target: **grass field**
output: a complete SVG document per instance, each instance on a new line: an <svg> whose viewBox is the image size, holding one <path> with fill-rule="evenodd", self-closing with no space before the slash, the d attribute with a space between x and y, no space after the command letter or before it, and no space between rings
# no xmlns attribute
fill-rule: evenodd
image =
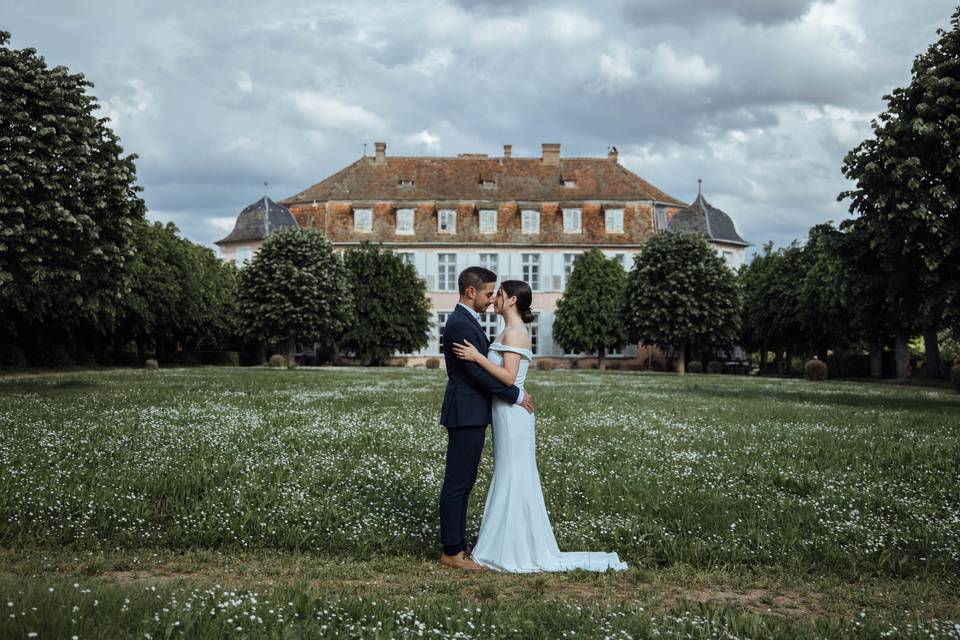
<svg viewBox="0 0 960 640"><path fill-rule="evenodd" d="M539 462L547 504L561 549L615 550L633 567L625 573L518 576L450 573L439 568L437 497L443 470L444 433L436 423L445 378L442 371L387 369L264 370L207 368L151 371L109 371L0 377L0 637L269 637L864 637L960 637L960 396L948 391L865 384L585 371L533 372L530 387L537 401ZM487 452L469 521L476 532L493 461Z"/></svg>

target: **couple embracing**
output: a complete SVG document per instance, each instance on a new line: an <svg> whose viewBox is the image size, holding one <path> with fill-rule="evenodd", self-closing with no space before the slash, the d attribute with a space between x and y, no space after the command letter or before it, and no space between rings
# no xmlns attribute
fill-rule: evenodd
<svg viewBox="0 0 960 640"><path fill-rule="evenodd" d="M532 358L530 336L526 325L533 320L531 288L523 281L507 280L495 291L496 274L482 267L470 267L458 275L459 303L446 322L442 340L448 380L439 421L447 430L448 442L444 480L440 496L441 540L443 547L440 563L448 567L471 570L490 569L510 572L627 569L614 552L560 552L549 520L536 461L533 397L523 387ZM469 496L474 485L484 445L487 424L493 424L494 468L476 546L472 550L467 543L466 524ZM490 344L479 318L491 304L506 324L503 333Z"/></svg>

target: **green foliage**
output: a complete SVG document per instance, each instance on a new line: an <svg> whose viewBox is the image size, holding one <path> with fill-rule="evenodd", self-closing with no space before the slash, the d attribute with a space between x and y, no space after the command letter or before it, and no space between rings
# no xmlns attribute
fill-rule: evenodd
<svg viewBox="0 0 960 640"><path fill-rule="evenodd" d="M822 381L827 379L828 367L823 361L816 359L811 359L806 362L804 366L804 374L807 379L813 381Z"/></svg>
<svg viewBox="0 0 960 640"><path fill-rule="evenodd" d="M718 361L713 360L708 362L707 369L707 373L712 374L721 374L723 371L723 365Z"/></svg>
<svg viewBox="0 0 960 640"><path fill-rule="evenodd" d="M73 365L73 360L65 347L57 343L44 341L39 344L35 352L31 356L32 363L38 366L45 367L61 367Z"/></svg>
<svg viewBox="0 0 960 640"><path fill-rule="evenodd" d="M137 193L134 155L123 156L118 138L95 112L99 105L87 91L93 85L80 74L72 74L63 66L50 69L34 49L12 49L7 46L11 34L0 31L0 87L4 88L0 105L0 315L16 314L26 323L87 321L108 327L122 292L127 264L134 252L131 245L133 225L144 217L144 206Z"/></svg>
<svg viewBox="0 0 960 640"><path fill-rule="evenodd" d="M178 342L190 349L206 346L220 346L238 333L237 318L236 267L216 257L211 250L180 237L177 227L173 224L139 222L135 226L134 244L136 252L129 269L128 290L121 303L117 330L123 338L154 342L158 352L172 352L174 343Z"/></svg>
<svg viewBox="0 0 960 640"><path fill-rule="evenodd" d="M394 353L412 353L426 346L431 325L430 303L426 295L426 283L418 275L414 266L406 263L397 254L365 242L360 247L346 251L344 261L349 277L351 294L354 301L357 321L352 324L344 336L341 345L344 350L351 351L361 360L369 364L383 366Z"/></svg>
<svg viewBox="0 0 960 640"><path fill-rule="evenodd" d="M888 107L872 124L874 134L845 156L842 173L856 184L854 189L841 193L839 199L851 198L850 209L858 218L843 224L857 227L867 242L874 261L873 269L884 273L887 309L892 312L897 308L913 310L929 338L927 364L931 371L939 369L935 341L947 304L960 285L960 7L952 15L950 31L938 30L939 40L914 59L910 84L884 97Z"/></svg>
<svg viewBox="0 0 960 640"><path fill-rule="evenodd" d="M275 368L278 368L286 366L287 360L283 355L279 354L274 354L269 358L268 362L268 366Z"/></svg>
<svg viewBox="0 0 960 640"><path fill-rule="evenodd" d="M548 359L537 359L534 367L538 370L547 371L553 370L555 367L553 361Z"/></svg>
<svg viewBox="0 0 960 640"><path fill-rule="evenodd" d="M740 327L741 293L734 274L702 237L688 233L665 232L657 234L648 240L635 260L634 269L628 274L623 318L631 340L683 349L686 344L725 347L734 343Z"/></svg>
<svg viewBox="0 0 960 640"><path fill-rule="evenodd" d="M238 288L242 331L251 339L273 344L298 338L317 342L325 346L338 344L354 318L354 306L347 279L346 269L340 257L334 253L331 243L320 233L311 229L282 228L271 233L264 241L258 253L239 273Z"/></svg>
<svg viewBox="0 0 960 640"><path fill-rule="evenodd" d="M687 373L703 373L703 364L699 361L692 361L687 364L686 369Z"/></svg>
<svg viewBox="0 0 960 640"><path fill-rule="evenodd" d="M950 376L951 382L955 390L960 394L960 364L956 364L951 367Z"/></svg>
<svg viewBox="0 0 960 640"><path fill-rule="evenodd" d="M196 356L199 363L207 365L224 366L239 366L239 352L235 351L208 350L197 352Z"/></svg>
<svg viewBox="0 0 960 640"><path fill-rule="evenodd" d="M628 337L620 317L626 282L624 270L619 261L606 258L599 249L591 249L577 257L573 264L573 270L567 281L563 296L558 300L553 328L553 339L568 352L585 353L597 353L602 362L607 351L622 347L627 343Z"/></svg>
<svg viewBox="0 0 960 640"><path fill-rule="evenodd" d="M439 359L435 358L428 358L425 362L425 368L430 369L438 369L440 365Z"/></svg>
<svg viewBox="0 0 960 640"><path fill-rule="evenodd" d="M159 370L159 362L155 359L147 359L145 362L145 368L152 370Z"/></svg>

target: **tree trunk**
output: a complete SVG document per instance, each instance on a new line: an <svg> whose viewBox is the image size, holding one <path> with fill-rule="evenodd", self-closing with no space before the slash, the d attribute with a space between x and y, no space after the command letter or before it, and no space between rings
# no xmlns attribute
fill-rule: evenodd
<svg viewBox="0 0 960 640"><path fill-rule="evenodd" d="M605 348L601 346L602 347L598 347L598 370L605 370L606 366L606 357L605 359L606 353Z"/></svg>
<svg viewBox="0 0 960 640"><path fill-rule="evenodd" d="M768 354L766 342L763 342L761 346L759 367L761 372L764 372L767 366L767 362Z"/></svg>
<svg viewBox="0 0 960 640"><path fill-rule="evenodd" d="M923 329L923 334L925 349L925 358L923 372L923 376L928 379L939 378L941 374L941 361L938 340L938 323L929 322L924 324Z"/></svg>
<svg viewBox="0 0 960 640"><path fill-rule="evenodd" d="M882 344L879 339L874 338L869 341L870 361L870 375L874 378L882 378L883 373L882 360Z"/></svg>
<svg viewBox="0 0 960 640"><path fill-rule="evenodd" d="M783 364L782 351L780 351L778 346L778 350L774 352L774 359L772 365L775 372L779 374L783 374Z"/></svg>
<svg viewBox="0 0 960 640"><path fill-rule="evenodd" d="M907 344L907 337L902 333L898 333L895 337L895 343L894 348L895 354L896 376L899 379L906 379L908 376L908 368L909 360Z"/></svg>
<svg viewBox="0 0 960 640"><path fill-rule="evenodd" d="M680 347L678 350L676 362L676 373L679 375L685 375L685 356L687 345L686 341L680 345Z"/></svg>
<svg viewBox="0 0 960 640"><path fill-rule="evenodd" d="M294 362L295 344L296 340L295 335L291 334L288 338L287 343L287 368L291 370L294 366Z"/></svg>

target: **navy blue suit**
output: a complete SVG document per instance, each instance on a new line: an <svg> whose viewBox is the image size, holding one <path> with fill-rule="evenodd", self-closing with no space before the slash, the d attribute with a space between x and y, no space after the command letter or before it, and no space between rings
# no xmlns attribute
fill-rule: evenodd
<svg viewBox="0 0 960 640"><path fill-rule="evenodd" d="M486 426L491 422L491 397L496 396L511 404L516 403L520 393L519 387L503 385L476 363L458 359L451 346L468 340L485 356L490 346L485 331L467 310L458 304L445 323L443 334L443 347L448 379L441 411L440 424L447 428L448 442L444 480L440 496L441 539L445 555L455 555L467 548L466 533L466 520L469 497L475 482L484 444Z"/></svg>

